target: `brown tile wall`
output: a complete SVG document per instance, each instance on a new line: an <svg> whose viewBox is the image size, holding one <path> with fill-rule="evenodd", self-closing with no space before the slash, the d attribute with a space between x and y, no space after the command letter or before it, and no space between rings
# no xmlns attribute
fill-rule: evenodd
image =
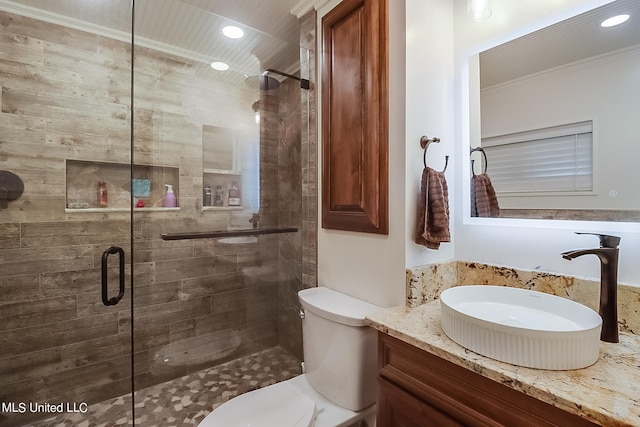
<svg viewBox="0 0 640 427"><path fill-rule="evenodd" d="M262 226L272 227L277 226L299 228L298 232L279 236L272 246L261 246L262 258L270 268L266 275L277 272L272 279L278 282L278 308L279 344L302 359L301 327L298 315L297 292L301 289L302 281L301 251L302 245L301 237L304 232L301 228L302 191L301 186L301 133L300 82L294 79L287 78L282 81L277 89L262 92L260 103L261 107L261 136L260 157L261 168L260 183L261 191L260 218Z"/></svg>
<svg viewBox="0 0 640 427"><path fill-rule="evenodd" d="M280 192L279 212L284 216L281 220L286 224L301 224L301 231L294 235L282 236L280 242L280 270L285 276L281 288L279 300L279 344L303 360L302 327L299 316L300 305L298 301L297 292L303 289L317 286L316 260L317 256L317 209L316 166L317 162L316 81L315 42L316 13L314 9L301 19L301 46L300 50L301 66L300 73L301 77L310 80L310 89L291 91L291 100L285 105L297 105L295 97L300 98L301 111L281 111L281 117L291 117L290 123L301 124L296 133L290 126L281 126L279 150ZM301 146L292 144L294 133L296 139L301 141ZM291 186L289 182L300 182L301 186ZM298 81L294 87L299 88Z"/></svg>
<svg viewBox="0 0 640 427"><path fill-rule="evenodd" d="M256 95L238 90L226 93L225 86L212 81L210 67L142 48L136 48L135 162L179 168L180 182L176 189L180 210L137 213L132 225L127 212L73 212L66 210L65 159L126 163L130 162L129 48L128 44L0 11L2 50L0 58L0 168L13 171L25 180L25 194L0 212L0 343L0 401L98 402L130 391L131 296L128 292L117 306L105 307L100 301L100 264L102 251L113 244L125 248L129 264L133 240L135 324L135 387L142 388L280 343L301 354L300 322L292 309L297 290L314 282L315 224L308 216L312 194L305 190L306 202L302 205L302 175L314 178L315 168L300 148L301 129L300 90L283 83L280 95L266 101L274 115L261 126L264 145L261 149L261 225L301 226L299 234L262 236L253 244L225 244L215 240L162 241L160 235L166 232L222 229L249 221L251 210L202 211L202 126L237 123L240 116L253 120L251 107ZM117 292L113 255L110 264L110 292ZM0 425L21 424L7 419L0 413ZM131 284L131 267L127 267L127 285ZM210 100L222 98L227 101L223 106ZM305 267L301 260L305 244Z"/></svg>
<svg viewBox="0 0 640 427"><path fill-rule="evenodd" d="M318 155L317 124L317 90L316 28L317 22L316 11L312 10L301 18L301 75L307 77L310 81L310 89L301 92L302 118L303 129L301 154L302 168L302 227L303 231L302 242L302 272L303 288L317 287L317 238L318 216L317 171Z"/></svg>

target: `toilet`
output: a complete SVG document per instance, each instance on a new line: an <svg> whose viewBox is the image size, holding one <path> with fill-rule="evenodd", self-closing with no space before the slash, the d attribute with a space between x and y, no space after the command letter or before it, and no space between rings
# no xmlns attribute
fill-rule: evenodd
<svg viewBox="0 0 640 427"><path fill-rule="evenodd" d="M377 336L375 331L365 325L363 317L381 308L371 304L324 287L304 289L297 294L302 307L303 343L304 360L302 374L289 380L243 394L228 401L217 408L200 423L198 427L347 427L353 425L375 427L377 387L376 377L377 361Z"/></svg>

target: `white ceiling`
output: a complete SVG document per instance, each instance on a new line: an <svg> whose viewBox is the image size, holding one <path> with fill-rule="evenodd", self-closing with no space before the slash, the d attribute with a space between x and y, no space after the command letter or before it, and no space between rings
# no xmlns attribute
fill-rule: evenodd
<svg viewBox="0 0 640 427"><path fill-rule="evenodd" d="M488 87L518 78L533 74L640 44L640 0L618 0L601 7L488 50L480 54L480 65L481 87ZM599 24L606 18L623 13L630 14L630 19L622 25L603 29Z"/></svg>
<svg viewBox="0 0 640 427"><path fill-rule="evenodd" d="M140 44L199 60L204 64L216 59L228 62L237 79L258 74L267 67L294 73L299 60L299 21L290 12L301 0L135 0L135 32ZM600 8L483 52L480 56L482 87L486 87L640 43L640 0L618 0ZM0 0L0 8L17 7L33 11L127 34L131 33L131 0ZM622 12L631 14L631 19L621 26L607 29L598 26L603 17ZM233 22L245 29L246 35L241 41L230 40L220 35L221 26Z"/></svg>
<svg viewBox="0 0 640 427"><path fill-rule="evenodd" d="M300 30L298 18L289 13L299 0L179 0L185 3L227 18L294 44L299 44Z"/></svg>

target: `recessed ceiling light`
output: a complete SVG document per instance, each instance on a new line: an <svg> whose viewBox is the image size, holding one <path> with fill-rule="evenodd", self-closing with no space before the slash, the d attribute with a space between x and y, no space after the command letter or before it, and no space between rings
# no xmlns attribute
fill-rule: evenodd
<svg viewBox="0 0 640 427"><path fill-rule="evenodd" d="M219 61L215 61L211 63L211 67L216 70L220 71L224 71L229 69L229 65L227 63Z"/></svg>
<svg viewBox="0 0 640 427"><path fill-rule="evenodd" d="M603 27L610 27L618 25L628 20L630 15L626 14L622 14L607 19L602 22L601 25Z"/></svg>
<svg viewBox="0 0 640 427"><path fill-rule="evenodd" d="M491 16L492 12L490 0L467 0L467 19L471 22L478 23L483 21L487 19Z"/></svg>
<svg viewBox="0 0 640 427"><path fill-rule="evenodd" d="M223 27L222 31L224 35L230 38L234 39L238 39L244 36L244 31L240 28L236 26L230 25Z"/></svg>

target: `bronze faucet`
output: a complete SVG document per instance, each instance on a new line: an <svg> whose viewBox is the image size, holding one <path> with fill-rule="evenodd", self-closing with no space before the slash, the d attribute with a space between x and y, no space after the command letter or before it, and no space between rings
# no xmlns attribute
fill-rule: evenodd
<svg viewBox="0 0 640 427"><path fill-rule="evenodd" d="M614 236L591 233L582 233L576 232L576 234L592 234L598 236L600 240L600 248L568 251L561 254L564 259L571 260L580 256L588 254L596 255L600 259L601 267L601 285L600 294L599 313L602 319L601 341L616 343L619 342L618 329L617 302L617 278L618 260L620 237Z"/></svg>

